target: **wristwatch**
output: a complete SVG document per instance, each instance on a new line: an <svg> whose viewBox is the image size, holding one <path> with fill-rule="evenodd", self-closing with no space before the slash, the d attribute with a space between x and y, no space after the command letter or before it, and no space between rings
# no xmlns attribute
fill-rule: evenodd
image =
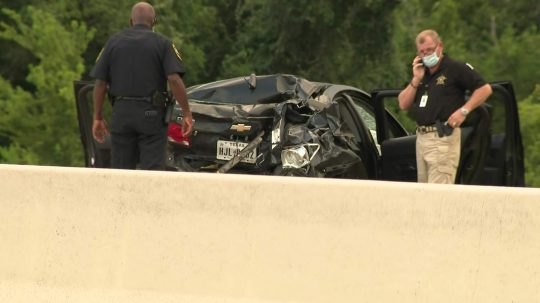
<svg viewBox="0 0 540 303"><path fill-rule="evenodd" d="M469 110L464 107L461 107L460 110L461 114L465 117L469 114Z"/></svg>

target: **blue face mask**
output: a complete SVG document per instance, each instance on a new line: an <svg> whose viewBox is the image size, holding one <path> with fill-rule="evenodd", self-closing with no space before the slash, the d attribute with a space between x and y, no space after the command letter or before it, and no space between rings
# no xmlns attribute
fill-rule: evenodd
<svg viewBox="0 0 540 303"><path fill-rule="evenodd" d="M435 51L433 54L426 56L422 57L422 60L425 66L429 68L434 67L438 63L440 59Z"/></svg>

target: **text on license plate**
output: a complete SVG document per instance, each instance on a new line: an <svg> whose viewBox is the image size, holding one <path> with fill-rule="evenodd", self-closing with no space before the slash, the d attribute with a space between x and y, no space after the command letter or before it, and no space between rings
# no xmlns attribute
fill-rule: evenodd
<svg viewBox="0 0 540 303"><path fill-rule="evenodd" d="M248 143L232 141L217 140L217 145L216 158L220 160L230 160L244 148L248 145ZM255 163L257 155L257 148L255 148L249 152L247 156L241 160L241 162L250 163Z"/></svg>

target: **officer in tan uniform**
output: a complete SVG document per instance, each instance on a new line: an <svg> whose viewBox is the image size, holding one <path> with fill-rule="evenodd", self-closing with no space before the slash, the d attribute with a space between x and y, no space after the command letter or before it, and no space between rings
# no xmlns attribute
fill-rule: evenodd
<svg viewBox="0 0 540 303"><path fill-rule="evenodd" d="M459 127L465 120L468 114L485 101L492 93L491 86L468 64L453 60L443 53L443 43L437 32L430 30L424 30L417 35L416 40L417 54L412 63L412 72L413 76L409 84L398 96L399 105L402 110L410 110L412 115L416 119L417 127L416 156L417 160L418 182L432 183L454 184L460 157L461 145L461 132ZM465 91L471 91L471 97L465 102ZM441 128L444 123L448 131L443 132ZM437 125L444 136L440 137L437 130Z"/></svg>

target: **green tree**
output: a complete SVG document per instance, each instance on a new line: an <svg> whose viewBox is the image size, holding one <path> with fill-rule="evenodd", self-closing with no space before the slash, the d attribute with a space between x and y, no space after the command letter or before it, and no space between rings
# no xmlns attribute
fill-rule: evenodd
<svg viewBox="0 0 540 303"><path fill-rule="evenodd" d="M5 9L1 10L12 22L1 22L0 27L0 38L12 41L31 52L39 62L35 65L30 65L27 79L36 89L32 91L27 91L19 87L14 87L6 80L0 77L0 135L8 139L8 145L0 148L0 157L3 162L15 163L55 165L81 165L82 159L73 92L73 80L79 79L84 70L84 63L81 55L93 35L93 31L87 29L85 25L73 20L68 27L62 26L52 14L29 6L20 13Z"/></svg>
<svg viewBox="0 0 540 303"><path fill-rule="evenodd" d="M385 83L387 74L381 69L374 70L379 60L384 60L384 55L390 55L389 43L386 37L389 32L389 23L390 13L395 4L391 1L332 1L324 0L310 1L304 0L293 3L280 0L274 1L252 0L244 2L236 11L236 17L238 24L238 31L235 44L225 58L222 67L222 76L226 77L243 75L253 72L260 74L273 73L294 73L312 80L353 84L360 84L367 89L374 87L378 84Z"/></svg>
<svg viewBox="0 0 540 303"><path fill-rule="evenodd" d="M101 1L99 0L92 1L71 0L33 0L33 6L43 11L53 14L60 24L65 27L69 27L73 20L77 20L81 24L85 24L86 28L93 29L94 33L93 38L86 44L80 45L85 65L85 72L81 76L86 79L90 78L88 74L94 64L98 54L103 47L110 36L122 29L129 27L129 22L132 5L136 2L130 0Z"/></svg>
<svg viewBox="0 0 540 303"><path fill-rule="evenodd" d="M539 121L540 113L540 84L537 86L532 94L519 103L519 109L523 143L524 144L525 162L526 177L525 179L528 186L540 187L540 125Z"/></svg>
<svg viewBox="0 0 540 303"><path fill-rule="evenodd" d="M506 28L497 39L495 44L486 51L484 59L482 63L482 68L487 70L490 79L509 80L513 82L518 100L521 100L530 94L534 89L535 85L540 84L540 52L538 48L540 44L540 34L534 26L527 30L518 34L511 26Z"/></svg>
<svg viewBox="0 0 540 303"><path fill-rule="evenodd" d="M24 87L27 89L32 89L32 87L25 79L28 72L27 66L31 63L36 63L35 59L30 52L11 41L5 40L0 40L0 75L10 82ZM33 0L18 0L14 1L4 1L1 7L17 11L29 4ZM7 15L0 14L0 22L4 22L9 19Z"/></svg>
<svg viewBox="0 0 540 303"><path fill-rule="evenodd" d="M230 50L228 48L232 42L228 37L224 23L220 21L220 17L216 5L224 1L218 1L213 5L206 3L207 1L198 0L186 2L182 2L170 0L163 0L155 5L156 13L159 19L156 27L156 31L165 35L172 39L180 52L187 71L184 80L188 85L204 82L212 81L219 77L219 65L225 53Z"/></svg>

